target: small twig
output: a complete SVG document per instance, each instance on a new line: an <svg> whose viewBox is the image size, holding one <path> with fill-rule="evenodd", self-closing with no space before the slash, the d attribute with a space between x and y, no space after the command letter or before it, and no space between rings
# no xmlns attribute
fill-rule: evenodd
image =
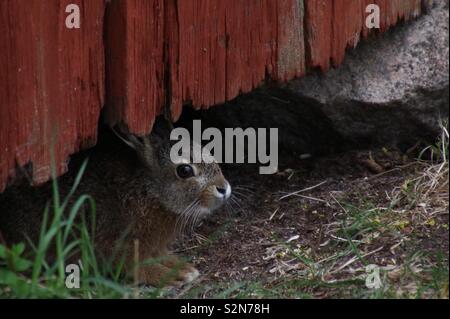
<svg viewBox="0 0 450 319"><path fill-rule="evenodd" d="M348 214L348 212L342 205L334 196L331 192L330 195L332 198L340 207L344 212L346 214Z"/></svg>
<svg viewBox="0 0 450 319"><path fill-rule="evenodd" d="M297 194L293 195L293 196L302 198L307 199L314 201L323 202L321 203L330 204L325 200L309 196L302 195L298 194Z"/></svg>
<svg viewBox="0 0 450 319"><path fill-rule="evenodd" d="M133 295L134 299L139 299L139 240L135 239L134 242L134 265L135 263L134 270L134 284Z"/></svg>
<svg viewBox="0 0 450 319"><path fill-rule="evenodd" d="M279 206L272 214L269 219L269 221L271 221L275 215L276 215L279 210Z"/></svg>
<svg viewBox="0 0 450 319"><path fill-rule="evenodd" d="M184 252L190 250L195 249L201 246L197 245L195 245L193 246L181 249L176 250L176 252Z"/></svg>
<svg viewBox="0 0 450 319"><path fill-rule="evenodd" d="M414 162L410 163L400 166L397 167L371 176L366 178L368 180L370 180L387 174L391 173L395 171L402 170L411 166L414 166L420 164L417 162Z"/></svg>
<svg viewBox="0 0 450 319"><path fill-rule="evenodd" d="M340 254L338 253L336 254L335 254L331 256L324 258L316 262L315 265L318 265L324 262L335 259L336 257L340 257Z"/></svg>
<svg viewBox="0 0 450 319"><path fill-rule="evenodd" d="M359 259L361 259L357 256L355 256L341 266L339 267L335 270L330 272L330 274L338 272L342 270L350 265ZM361 256L361 258L364 258L373 254L383 249L385 247L383 246L382 246L372 251Z"/></svg>
<svg viewBox="0 0 450 319"><path fill-rule="evenodd" d="M330 238L331 237L339 241L345 242L349 242L349 240L344 238L343 238L330 234ZM360 240L352 240L352 242L360 243L364 244L364 242Z"/></svg>
<svg viewBox="0 0 450 319"><path fill-rule="evenodd" d="M297 195L304 192L309 191L321 186L327 182L328 181L324 181L316 185L300 190L292 193L288 193L288 194L283 196L280 198L279 199L280 201L289 197Z"/></svg>

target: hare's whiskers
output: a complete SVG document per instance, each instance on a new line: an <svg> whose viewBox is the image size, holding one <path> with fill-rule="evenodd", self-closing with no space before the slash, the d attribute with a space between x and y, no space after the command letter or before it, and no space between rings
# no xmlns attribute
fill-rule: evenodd
<svg viewBox="0 0 450 319"><path fill-rule="evenodd" d="M237 191L233 191L233 194L235 198L239 198L239 196L243 197L241 198L244 199L248 200L250 195L246 195Z"/></svg>
<svg viewBox="0 0 450 319"><path fill-rule="evenodd" d="M193 232L195 225L196 227L197 221L201 213L200 207L197 204L193 210L192 209L188 217L188 222L186 226L188 226L190 232Z"/></svg>
<svg viewBox="0 0 450 319"><path fill-rule="evenodd" d="M187 220L188 220L186 227L191 232L193 232L195 225L196 227L197 221L202 212L198 204L196 204L190 212Z"/></svg>
<svg viewBox="0 0 450 319"><path fill-rule="evenodd" d="M176 224L175 228L177 229L179 224L181 226L179 230L181 232L183 232L190 217L192 211L198 204L200 199L196 198L187 206L181 214L177 217Z"/></svg>
<svg viewBox="0 0 450 319"><path fill-rule="evenodd" d="M255 189L256 188L252 187L251 188L246 186L238 185L239 186L235 186L234 189L240 190L251 194L255 193Z"/></svg>
<svg viewBox="0 0 450 319"><path fill-rule="evenodd" d="M232 206L230 201L229 200L226 204L226 206L228 214L233 215L235 212L234 207Z"/></svg>
<svg viewBox="0 0 450 319"><path fill-rule="evenodd" d="M244 210L240 202L239 203L239 199L236 197L231 197L230 200L233 204L234 203L238 208L237 212L238 211L244 212Z"/></svg>
<svg viewBox="0 0 450 319"><path fill-rule="evenodd" d="M231 214L234 214L238 212L238 209L235 207L237 206L235 201L230 198L228 202L227 203L228 207L232 208L231 209Z"/></svg>
<svg viewBox="0 0 450 319"><path fill-rule="evenodd" d="M190 229L190 225L192 222L192 220L196 211L198 210L197 203L187 212L189 213L185 214L184 218L183 229L184 234L188 228L189 229Z"/></svg>
<svg viewBox="0 0 450 319"><path fill-rule="evenodd" d="M191 224L190 230L192 233L194 229L197 224L197 222L201 214L201 210L199 209L197 209L193 214L193 216Z"/></svg>

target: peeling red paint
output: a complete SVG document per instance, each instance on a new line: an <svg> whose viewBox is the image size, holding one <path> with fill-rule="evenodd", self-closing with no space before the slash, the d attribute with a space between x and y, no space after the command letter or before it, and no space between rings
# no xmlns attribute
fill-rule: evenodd
<svg viewBox="0 0 450 319"><path fill-rule="evenodd" d="M370 4L377 4L380 8L380 31L385 32L390 26L394 26L400 19L410 19L418 16L421 12L421 0L305 0L306 30L306 49L307 65L310 67L319 67L322 71L326 71L332 66L337 66L342 62L347 48L353 47L359 42L360 38L368 35L370 31L365 24L366 16L367 18L366 7Z"/></svg>
<svg viewBox="0 0 450 319"><path fill-rule="evenodd" d="M30 178L36 184L46 181L50 175L51 156L50 151L53 142L57 175L66 171L66 158L81 148L95 144L98 119L104 96L104 72L102 36L104 4L104 0L60 0L56 1L22 0L2 0L0 4L0 85L0 193L4 188L7 181L15 176L17 169L31 163L33 172ZM66 15L65 8L70 3L78 4L83 18L83 27L79 29L66 29L65 24Z"/></svg>

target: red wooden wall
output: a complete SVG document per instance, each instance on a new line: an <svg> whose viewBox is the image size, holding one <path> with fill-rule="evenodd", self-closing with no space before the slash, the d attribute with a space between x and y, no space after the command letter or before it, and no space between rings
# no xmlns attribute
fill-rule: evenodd
<svg viewBox="0 0 450 319"><path fill-rule="evenodd" d="M95 145L98 118L104 99L104 51L102 39L104 7L104 0L59 0L55 1L33 0L0 0L0 193L4 188L8 179L15 176L16 170L27 164L32 164L32 180L36 183L44 182L49 178L51 161L50 146L54 145L55 168L58 174L65 172L67 157L81 148ZM82 24L80 29L66 29L65 24L66 15L65 8L70 3L77 3L81 10Z"/></svg>
<svg viewBox="0 0 450 319"><path fill-rule="evenodd" d="M99 115L105 99L105 118L110 125L124 121L134 133L144 134L150 131L155 116L164 112L174 120L178 118L184 103L190 103L197 108L203 108L229 100L241 93L250 91L268 79L283 81L305 74L308 68L319 67L324 71L341 63L347 47L355 46L361 37L369 34L364 24L366 4L375 3L381 6L382 32L402 19L409 19L420 14L421 0L157 0L16 0L1 0L0 6L0 193L17 170L27 164L32 164L32 179L36 184L47 180L50 175L51 156L50 149L53 144L58 175L65 171L67 157L78 150L95 144ZM82 12L80 29L66 29L64 22L66 17L65 8L68 3L78 4Z"/></svg>
<svg viewBox="0 0 450 319"><path fill-rule="evenodd" d="M134 132L144 134L149 132L155 114L161 113L168 104L174 120L180 115L183 102L191 102L198 107L207 107L234 98L241 92L247 92L261 84L267 75L275 79L284 80L304 74L305 68L303 41L303 2L299 0L226 0L164 1L132 0L112 2L107 19L107 34L108 104L108 118L111 124L124 120Z"/></svg>

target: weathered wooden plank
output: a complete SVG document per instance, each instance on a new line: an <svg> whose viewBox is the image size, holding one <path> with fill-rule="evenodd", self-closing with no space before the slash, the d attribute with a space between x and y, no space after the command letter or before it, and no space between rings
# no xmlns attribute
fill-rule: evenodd
<svg viewBox="0 0 450 319"><path fill-rule="evenodd" d="M304 4L303 0L283 0L279 2L279 9L280 15L278 21L277 48L277 72L275 79L279 81L286 81L290 79L304 75L306 70L305 55L304 32Z"/></svg>
<svg viewBox="0 0 450 319"><path fill-rule="evenodd" d="M330 58L332 50L332 45L333 15L333 2L329 0L305 0L305 42L307 65L308 67L313 68L317 67L322 69L324 71L328 70L330 66Z"/></svg>
<svg viewBox="0 0 450 319"><path fill-rule="evenodd" d="M27 0L2 0L0 4L0 71L0 192L5 188L7 180L15 176L17 168L32 164L31 179L35 184L45 181L49 178L51 161L50 150L53 143L57 173L61 175L66 169L66 161L69 155L84 147L94 144L96 140L97 124L104 94L103 84L104 80L103 46L102 39L104 0L63 0L53 1ZM70 3L78 4L81 11L81 29L66 29L65 24L66 15L65 8Z"/></svg>
<svg viewBox="0 0 450 319"><path fill-rule="evenodd" d="M332 66L337 66L342 62L347 48L355 46L359 41L361 36L366 37L371 31L366 27L365 22L367 15L365 11L368 4L377 4L380 8L380 31L384 32L390 27L396 25L400 19L410 19L419 15L421 10L421 0L305 0L305 42L307 66L313 68L319 68L323 71L327 71Z"/></svg>
<svg viewBox="0 0 450 319"><path fill-rule="evenodd" d="M208 107L232 99L242 92L248 92L262 83L267 76L277 80L284 80L304 74L303 0L241 0L219 1L201 0L179 1L125 1L115 0L107 12L107 45L108 85L107 122L111 125L121 121L127 124L133 132L142 134L150 131L154 115L163 112L165 106L170 106L170 113L175 120L179 117L183 103L189 102L196 108ZM156 61L145 60L151 55Z"/></svg>
<svg viewBox="0 0 450 319"><path fill-rule="evenodd" d="M268 0L254 1L237 0L227 1L178 1L176 10L178 14L175 21L172 16L168 20L168 28L174 31L178 36L177 41L171 41L169 47L170 55L176 63L171 65L172 93L178 97L171 102L173 118L177 118L181 111L181 107L184 102L191 102L193 106L199 108L221 103L236 96L241 92L247 92L259 85L265 77L267 65L275 63L275 30L276 16L268 14L269 9L277 7L277 2ZM276 71L272 66L271 71Z"/></svg>
<svg viewBox="0 0 450 319"><path fill-rule="evenodd" d="M164 0L116 0L109 3L106 20L106 41L107 93L107 103L108 107L105 114L106 120L111 124L122 122L130 126L135 133L142 134L149 132L152 126L155 116L161 112L165 103L166 83L164 48L167 44L164 38L165 34L164 21Z"/></svg>
<svg viewBox="0 0 450 319"><path fill-rule="evenodd" d="M337 66L341 64L344 58L346 49L349 47L354 47L359 42L363 24L363 20L361 18L361 10L363 9L359 0L333 0L333 16L332 21L333 21L331 34L332 36L331 41L332 45L331 52L331 61L333 66Z"/></svg>

